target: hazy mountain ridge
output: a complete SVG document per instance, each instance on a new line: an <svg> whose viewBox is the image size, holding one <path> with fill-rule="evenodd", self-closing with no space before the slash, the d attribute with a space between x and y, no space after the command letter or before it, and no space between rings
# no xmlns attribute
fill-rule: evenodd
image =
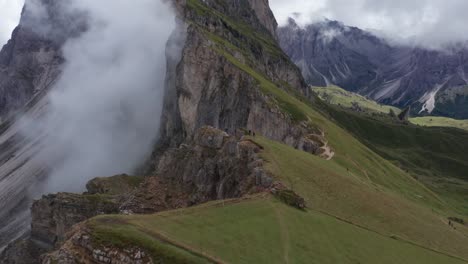
<svg viewBox="0 0 468 264"><path fill-rule="evenodd" d="M431 50L423 48L392 44L383 39L361 29L346 26L339 22L326 20L301 28L291 19L288 25L277 29L281 46L292 59L302 70L305 77L309 84L323 87L327 84L335 84L348 90L368 96L382 103L389 104L400 107L413 106L415 112L430 113L434 110L433 98L440 92L450 88L468 84L468 49L462 45L454 45L446 50ZM462 114L453 113L450 117L465 118Z"/></svg>

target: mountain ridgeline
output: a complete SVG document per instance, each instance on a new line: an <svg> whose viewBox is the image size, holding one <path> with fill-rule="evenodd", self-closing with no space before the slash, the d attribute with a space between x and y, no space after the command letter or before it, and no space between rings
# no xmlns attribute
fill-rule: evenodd
<svg viewBox="0 0 468 264"><path fill-rule="evenodd" d="M343 51L323 46L316 54L323 53L340 62L332 74L326 76L323 64L300 69L296 64L298 57L293 54L291 60L278 44L277 23L267 0L175 0L170 2L176 15L176 27L167 42L164 98L159 130L151 152L140 163L137 169L118 175L98 175L86 184L86 192L47 194L33 187L47 181L51 173L35 155L43 146L33 138L25 139L19 131L20 122L12 116L44 115L48 106L45 100L53 87L36 81L48 76L53 80L59 77L66 64L63 54L64 42L88 31L86 16L77 18L70 26L79 30L63 30L63 23L50 23L52 31L65 32L59 42L32 34L20 23L8 45L0 52L0 58L6 58L2 70L12 76L29 67L38 68L30 75L7 79L8 86L0 80L0 90L9 91L9 97L16 98L13 90L20 88L24 91L15 103L5 107L2 111L9 122L2 123L0 177L0 225L9 227L0 229L0 262L11 264L90 263L94 264L191 263L467 263L468 226L464 223L468 213L465 144L455 143L468 137L468 132L452 129L428 129L352 112L327 104L314 93L307 82L325 85L340 76L358 82L378 78L371 71L380 61L370 59L354 72L350 60L359 64L363 56L350 49ZM369 39L353 43L353 48L374 54L390 53L393 48L369 35ZM55 9L57 2L66 5L68 1L39 0L52 17L61 13ZM425 152L424 147L433 139L441 143ZM29 13L27 0L22 22ZM53 64L53 74L43 70ZM44 61L44 49L51 52ZM439 151L438 155L431 155L430 151Z"/></svg>
<svg viewBox="0 0 468 264"><path fill-rule="evenodd" d="M463 45L454 45L443 50L435 50L389 43L384 39L355 27L348 27L340 22L327 20L319 22L303 27L298 26L294 20L290 19L288 24L278 30L279 41L284 50L301 69L306 80L310 85L319 86L337 85L347 90L367 96L381 103L392 105L402 108L411 105L415 114L434 114L463 119L468 119L465 109L467 105L466 95L468 80L468 48Z"/></svg>

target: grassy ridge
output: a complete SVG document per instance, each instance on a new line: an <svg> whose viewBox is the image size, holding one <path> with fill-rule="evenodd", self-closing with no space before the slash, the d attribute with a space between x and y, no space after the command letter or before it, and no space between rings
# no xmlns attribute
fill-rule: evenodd
<svg viewBox="0 0 468 264"><path fill-rule="evenodd" d="M176 241L186 247L197 251L199 255L216 256L216 262L233 263L405 263L466 263L462 260L409 243L395 237L389 237L365 229L313 210L302 211L289 207L269 196L263 196L237 202L217 202L193 208L162 213L157 215L135 216L105 216L93 220L95 226L104 226L99 223L106 223L107 229L124 231L119 234L125 234L129 229L145 237L151 246L162 236L171 241ZM189 263L199 263L210 262L207 258L186 258L185 261L195 261ZM183 253L192 257L193 253Z"/></svg>
<svg viewBox="0 0 468 264"><path fill-rule="evenodd" d="M396 113L400 113L400 109L390 106L380 104L376 102L358 94L347 91L339 87L335 86L331 86L327 87L313 87L313 90L321 99L330 104L336 105L340 105L346 108L352 108L356 104L364 110L386 113L389 113L391 109Z"/></svg>
<svg viewBox="0 0 468 264"><path fill-rule="evenodd" d="M321 211L389 236L393 234L416 243L467 257L468 252L463 245L468 230L464 229L462 233L453 232L446 222L441 221L441 216L435 213L432 208L438 201L429 202L437 197L415 181L397 175L398 171L381 164L376 160L374 164L361 164L365 160L357 156L350 157L346 155L343 159L351 159L356 162L354 166L349 167L349 173L343 165L347 161L337 157L330 162L266 139L258 138L257 140L265 149L263 156L268 162L268 167L271 172L305 198L311 208ZM415 200L420 200L415 203L408 200Z"/></svg>
<svg viewBox="0 0 468 264"><path fill-rule="evenodd" d="M461 130L449 128L426 128L389 122L379 119L372 119L367 116L343 111L344 110L330 108L330 112L334 119L345 128L351 132L374 151L403 168L430 187L435 192L441 195L446 200L446 204L456 209L458 213L468 215L468 177L466 173L468 169L468 151L468 133Z"/></svg>
<svg viewBox="0 0 468 264"><path fill-rule="evenodd" d="M326 94L324 99L335 105L339 103L341 107L322 106L340 125L352 133L374 151L408 171L414 177L418 179L436 193L443 197L447 205L453 208L459 213L468 215L468 178L466 172L468 168L467 162L468 158L468 134L460 130L453 129L449 127L468 129L468 120L458 120L442 117L429 117L411 118L410 121L418 126L395 122L387 116L371 115L370 114L344 110L351 107L353 102L359 102L361 108L376 112L384 108L378 107L365 107L368 105L375 106L372 100L360 97L363 100L356 100L359 96L337 87L331 89L325 88L319 88L319 93Z"/></svg>
<svg viewBox="0 0 468 264"><path fill-rule="evenodd" d="M420 117L412 118L410 119L411 123L422 126L435 127L451 127L458 128L466 130L468 130L468 120L460 120L444 117L425 116L427 117Z"/></svg>
<svg viewBox="0 0 468 264"><path fill-rule="evenodd" d="M127 248L130 245L144 248L154 261L158 263L198 263L211 263L211 261L200 254L195 253L163 240L159 237L151 234L146 230L144 230L132 224L122 217L118 216L107 216L103 217L98 217L87 223L92 232L93 243L100 245L116 247L123 249Z"/></svg>
<svg viewBox="0 0 468 264"><path fill-rule="evenodd" d="M380 104L372 100L355 93L347 91L337 86L330 86L328 87L313 87L312 89L319 97L321 99L329 104L351 109L358 107L363 111L381 113L388 114L391 110L397 114L401 112L401 110L395 107ZM410 118L410 122L416 125L434 127L453 127L468 130L468 120L460 120L444 117L427 116L423 117Z"/></svg>

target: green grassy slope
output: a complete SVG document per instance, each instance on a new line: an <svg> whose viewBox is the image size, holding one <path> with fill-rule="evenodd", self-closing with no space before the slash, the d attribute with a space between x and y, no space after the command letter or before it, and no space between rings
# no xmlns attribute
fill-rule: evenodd
<svg viewBox="0 0 468 264"><path fill-rule="evenodd" d="M434 212L439 204L438 197L417 182L380 160L375 160L373 164L365 164L367 157L358 155L352 156L345 152L338 151L336 158L331 161L327 161L265 139L256 139L265 149L263 156L268 162L268 168L281 180L306 199L311 208L329 214L388 236L395 235L413 242L443 251L466 256L467 252L463 245L466 238L466 229L456 232L448 227L444 216L445 208L439 213ZM346 163L350 160L353 164Z"/></svg>
<svg viewBox="0 0 468 264"><path fill-rule="evenodd" d="M340 105L346 108L352 108L355 103L364 110L379 112L384 113L389 113L391 109L396 113L400 113L400 109L390 106L380 104L374 101L355 93L350 92L336 86L331 86L327 87L312 87L313 90L321 99L330 104L336 105Z"/></svg>
<svg viewBox="0 0 468 264"><path fill-rule="evenodd" d="M435 127L453 127L468 130L468 120L460 120L444 117L425 116L427 117L420 117L412 118L410 119L411 123L422 126Z"/></svg>
<svg viewBox="0 0 468 264"><path fill-rule="evenodd" d="M372 100L355 93L347 91L337 86L331 86L327 87L313 87L312 89L319 97L321 99L329 104L351 109L356 105L364 111L371 112L382 113L386 114L393 110L397 114L401 112L401 110L395 107L380 104ZM425 116L427 117L418 117L409 119L411 123L422 126L437 127L453 127L468 130L468 120L461 120L445 117Z"/></svg>
<svg viewBox="0 0 468 264"><path fill-rule="evenodd" d="M386 120L348 112L330 107L329 111L335 121L352 133L374 151L408 171L412 175L422 181L434 191L443 197L447 205L456 209L458 213L468 215L468 167L468 133L462 130L451 128L427 128L391 122Z"/></svg>
<svg viewBox="0 0 468 264"><path fill-rule="evenodd" d="M386 115L374 115L367 113L352 112L344 110L351 107L342 102L340 107L324 106L340 125L352 133L373 150L409 172L414 177L426 184L429 188L443 197L447 205L452 207L459 213L468 215L468 179L466 171L468 171L468 136L466 132L456 130L449 127L468 129L468 120L459 120L443 117L416 117L409 120L418 126L402 124L394 121ZM325 88L318 88L323 98L332 104L336 105L340 102L346 101L359 102L361 108L366 109L366 105L373 105L372 101L365 98L360 101L351 98L360 97L335 86L331 89ZM373 108L375 113L381 108Z"/></svg>
<svg viewBox="0 0 468 264"><path fill-rule="evenodd" d="M104 231L111 230L133 229L145 234L152 243L161 243L162 237L170 246L172 241L177 241L175 245L186 249L193 258L194 252L204 258L191 259L197 262L211 261L230 263L316 263L320 264L335 263L466 263L462 260L409 243L395 237L393 238L376 233L313 210L301 211L287 206L268 195L239 201L216 202L193 208L145 216L110 216L100 217L92 220L96 233L116 236L120 233L111 234Z"/></svg>

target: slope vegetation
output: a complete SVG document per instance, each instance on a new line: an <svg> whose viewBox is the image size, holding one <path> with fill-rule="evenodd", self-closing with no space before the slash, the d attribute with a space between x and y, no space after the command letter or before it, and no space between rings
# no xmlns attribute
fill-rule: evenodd
<svg viewBox="0 0 468 264"><path fill-rule="evenodd" d="M446 205L455 208L457 212L466 215L468 214L467 198L468 194L468 181L466 173L468 169L468 154L466 150L468 146L468 133L462 130L451 128L427 128L390 122L384 119L375 118L355 113L345 112L340 109L334 109L330 111L332 117L343 127L350 131L371 149L407 172L417 179L424 183L435 192L443 196L446 201Z"/></svg>
<svg viewBox="0 0 468 264"><path fill-rule="evenodd" d="M385 113L389 113L391 110L397 113L401 110L395 107L380 104L361 95L351 92L345 90L337 86L329 86L327 87L313 87L313 90L321 99L330 104L337 105L347 108L354 108L355 110L370 111Z"/></svg>
<svg viewBox="0 0 468 264"><path fill-rule="evenodd" d="M414 124L422 126L435 127L451 127L458 128L466 130L468 130L468 120L460 120L444 117L428 116L424 116L426 117L419 117L411 118L410 121Z"/></svg>
<svg viewBox="0 0 468 264"><path fill-rule="evenodd" d="M468 148L468 135L465 131L468 127L468 120L459 120L443 117L424 117L410 118L411 124L402 123L389 116L383 106L375 107L376 103L368 99L336 87L329 88L314 88L320 97L331 105L323 105L321 109L327 109L328 114L334 118L336 122L346 129L377 153L394 163L428 186L433 191L440 194L447 200L447 204L463 214L468 214L468 208L466 202L468 198L468 178L466 177L468 154L465 150ZM358 111L352 107L352 105L357 105ZM393 111L398 114L397 110Z"/></svg>
<svg viewBox="0 0 468 264"><path fill-rule="evenodd" d="M343 108L350 109L356 112L379 113L387 114L391 111L397 114L402 110L398 108L386 105L380 104L368 98L352 92L347 91L337 86L331 86L327 87L313 87L312 89L318 96L322 100L329 104L339 106ZM435 127L453 127L468 130L468 120L460 120L447 117L431 116L420 117L410 118L411 123L422 126Z"/></svg>
<svg viewBox="0 0 468 264"><path fill-rule="evenodd" d="M158 245L166 243L166 247L173 247L174 253L183 248L185 253L179 253L180 264L186 261L193 263L327 263L465 263L463 260L410 243L395 237L390 237L380 234L313 210L302 211L289 207L269 196L263 196L237 201L217 202L185 210L167 212L156 215L119 217L106 216L91 220L95 234L106 241L115 241L118 237L121 242L139 245ZM133 234L146 237L146 241L137 240ZM149 247L156 249L154 254L162 255L156 246ZM172 251L165 251L169 256Z"/></svg>

